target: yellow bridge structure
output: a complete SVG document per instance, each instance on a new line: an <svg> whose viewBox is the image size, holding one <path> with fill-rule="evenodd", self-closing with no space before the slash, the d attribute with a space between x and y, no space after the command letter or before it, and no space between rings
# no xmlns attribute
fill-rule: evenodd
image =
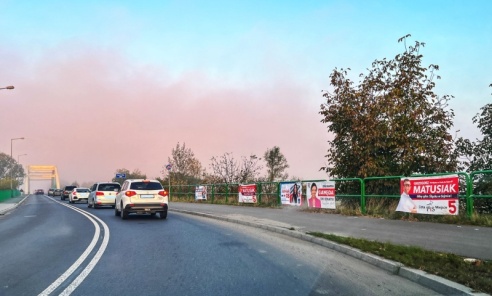
<svg viewBox="0 0 492 296"><path fill-rule="evenodd" d="M30 193L30 181L35 180L51 180L51 188L55 188L60 189L60 184L58 172L56 166L50 165L29 165L27 170L27 174L25 176L24 183L26 187L26 191Z"/></svg>

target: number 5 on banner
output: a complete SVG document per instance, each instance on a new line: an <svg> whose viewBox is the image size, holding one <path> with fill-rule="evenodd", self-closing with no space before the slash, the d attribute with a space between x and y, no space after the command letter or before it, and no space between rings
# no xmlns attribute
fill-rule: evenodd
<svg viewBox="0 0 492 296"><path fill-rule="evenodd" d="M455 214L457 210L455 203L456 203L456 200L450 200L448 201L449 213L451 214Z"/></svg>

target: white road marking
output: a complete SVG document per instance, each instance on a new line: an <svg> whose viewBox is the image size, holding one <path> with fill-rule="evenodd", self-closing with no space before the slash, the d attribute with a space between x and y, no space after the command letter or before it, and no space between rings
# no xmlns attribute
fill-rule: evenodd
<svg viewBox="0 0 492 296"><path fill-rule="evenodd" d="M97 217L91 214L95 218L103 225L105 235L102 243L99 249L92 259L86 267L74 281L59 295L63 295L67 296L71 294L84 280L90 273L102 256L108 244L110 235L109 229L105 223Z"/></svg>
<svg viewBox="0 0 492 296"><path fill-rule="evenodd" d="M100 228L94 219L98 220L103 225L104 231L104 235L103 240L99 249L93 258L83 271L77 276L67 288L63 291L61 295L70 295L83 281L92 270L99 260L106 249L109 239L110 234L109 229L105 223L97 217L92 214L78 208L52 199L55 202L67 207L80 213L90 220L93 224L95 228L95 232L92 240L88 247L72 266L71 266L56 280L42 292L37 296L47 296L60 286L87 258L94 248L97 243L100 232Z"/></svg>

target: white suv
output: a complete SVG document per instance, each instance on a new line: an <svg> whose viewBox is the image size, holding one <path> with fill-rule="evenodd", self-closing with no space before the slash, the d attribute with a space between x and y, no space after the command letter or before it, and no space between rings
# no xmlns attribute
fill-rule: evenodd
<svg viewBox="0 0 492 296"><path fill-rule="evenodd" d="M168 210L168 195L159 181L155 180L133 179L126 179L122 185L121 190L116 196L115 203L115 216L121 216L122 219L127 219L130 213L145 214L151 214L153 217L158 211L160 219L166 219Z"/></svg>
<svg viewBox="0 0 492 296"><path fill-rule="evenodd" d="M93 184L90 190L90 194L88 200L88 206L89 208L93 207L97 209L101 206L108 206L115 207L115 198L117 193L121 188L121 184L114 182L101 182Z"/></svg>

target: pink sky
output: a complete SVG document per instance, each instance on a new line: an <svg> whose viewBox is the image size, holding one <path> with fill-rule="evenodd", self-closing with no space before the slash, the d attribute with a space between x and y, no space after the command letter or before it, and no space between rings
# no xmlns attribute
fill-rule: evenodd
<svg viewBox="0 0 492 296"><path fill-rule="evenodd" d="M492 25L489 13L492 1L484 1L471 5L465 2L446 5L437 2L427 5L425 10L411 1L390 1L382 6L362 1L252 1L244 2L232 1L216 3L208 1L91 1L29 1L2 1L0 12L0 86L15 85L15 90L0 90L0 152L10 154L10 138L25 137L25 141L14 141L14 155L29 154L20 158L22 165L57 165L63 183L87 183L111 179L118 168L139 169L150 177L158 177L177 143L186 143L208 171L210 157L231 153L238 159L253 154L261 157L268 148L278 146L289 162L288 175L308 179L322 179L328 177L318 169L324 164L330 136L318 113L323 100L321 89L330 89L329 76L334 68L351 68L350 77L356 83L375 59L392 58L405 49L397 40L410 32L409 45L416 41L426 42L423 65L439 64L441 80L436 80L436 95L454 95L448 106L456 112L450 134L473 140L483 137L471 120L490 99L490 78L492 43L489 37ZM383 13L384 18L373 18Z"/></svg>
<svg viewBox="0 0 492 296"><path fill-rule="evenodd" d="M290 165L288 175L308 179L327 178L326 173L317 171L324 165L328 136L325 125L320 123L319 106L323 101L320 90L298 85L294 79L280 69L269 69L272 78L267 82L246 82L239 87L225 77L212 77L200 71L183 73L174 78L160 67L137 64L113 52L91 48L77 49L69 47L64 51L59 49L40 53L36 59L23 57L14 53L1 53L9 58L6 66L0 69L1 82L6 85L15 85L15 90L0 90L0 151L10 154L10 139L24 136L26 140L13 142L13 157L24 154L19 161L24 165L57 165L62 183L107 181L112 178L116 169L125 168L130 170L139 169L150 178L162 177L161 171L176 144L185 142L209 173L209 159L231 151L236 159L253 154L262 157L267 148L278 146Z"/></svg>

